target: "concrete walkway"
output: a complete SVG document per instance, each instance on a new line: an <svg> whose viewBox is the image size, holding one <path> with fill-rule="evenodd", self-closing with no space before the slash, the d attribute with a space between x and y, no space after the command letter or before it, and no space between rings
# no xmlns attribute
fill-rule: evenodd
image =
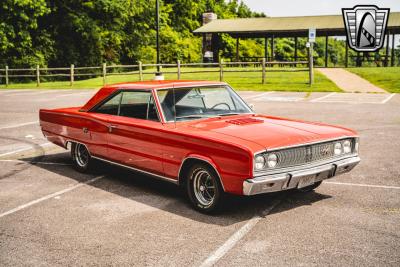
<svg viewBox="0 0 400 267"><path fill-rule="evenodd" d="M381 88L374 85L368 81L364 79L359 76L341 68L319 68L318 70L328 78L334 82L339 88L346 92L351 92L374 93L388 93Z"/></svg>

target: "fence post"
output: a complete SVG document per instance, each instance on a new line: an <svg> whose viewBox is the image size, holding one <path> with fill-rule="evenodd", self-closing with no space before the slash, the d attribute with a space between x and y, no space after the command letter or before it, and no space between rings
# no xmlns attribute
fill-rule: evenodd
<svg viewBox="0 0 400 267"><path fill-rule="evenodd" d="M262 84L265 84L266 74L266 60L264 57L262 60Z"/></svg>
<svg viewBox="0 0 400 267"><path fill-rule="evenodd" d="M102 68L103 81L103 85L107 84L106 83L106 74L107 72L106 67L106 63L103 63Z"/></svg>
<svg viewBox="0 0 400 267"><path fill-rule="evenodd" d="M220 71L220 81L223 81L223 59L220 59L219 65Z"/></svg>
<svg viewBox="0 0 400 267"><path fill-rule="evenodd" d="M37 87L41 86L40 85L40 69L38 64L36 67L36 73Z"/></svg>
<svg viewBox="0 0 400 267"><path fill-rule="evenodd" d="M9 83L8 70L8 66L5 66L5 79L6 87L8 87Z"/></svg>
<svg viewBox="0 0 400 267"><path fill-rule="evenodd" d="M139 80L142 81L143 81L143 75L142 62L141 61L137 62L139 63Z"/></svg>
<svg viewBox="0 0 400 267"><path fill-rule="evenodd" d="M74 64L71 64L70 69L70 86L73 86L74 80Z"/></svg>
<svg viewBox="0 0 400 267"><path fill-rule="evenodd" d="M177 79L180 80L181 74L181 65L180 60L177 60Z"/></svg>

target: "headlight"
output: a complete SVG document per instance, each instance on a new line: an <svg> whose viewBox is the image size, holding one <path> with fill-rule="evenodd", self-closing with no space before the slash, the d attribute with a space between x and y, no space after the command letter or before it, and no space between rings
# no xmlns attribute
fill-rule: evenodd
<svg viewBox="0 0 400 267"><path fill-rule="evenodd" d="M346 153L351 153L352 148L351 147L351 141L347 140L343 142L343 153L348 154Z"/></svg>
<svg viewBox="0 0 400 267"><path fill-rule="evenodd" d="M264 168L265 164L265 158L261 155L259 155L255 157L255 169L258 170L262 170Z"/></svg>
<svg viewBox="0 0 400 267"><path fill-rule="evenodd" d="M338 143L335 143L334 148L334 154L337 155L341 155L342 153L342 144L340 142L336 142Z"/></svg>
<svg viewBox="0 0 400 267"><path fill-rule="evenodd" d="M267 160L267 164L269 168L273 168L277 165L278 161L278 159L277 155L272 153L273 154L269 154Z"/></svg>

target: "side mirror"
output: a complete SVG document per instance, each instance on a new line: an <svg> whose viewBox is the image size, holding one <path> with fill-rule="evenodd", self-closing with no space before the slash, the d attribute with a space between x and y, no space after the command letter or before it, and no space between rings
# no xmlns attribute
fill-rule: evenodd
<svg viewBox="0 0 400 267"><path fill-rule="evenodd" d="M252 111L255 111L255 107L254 104L250 103L249 106Z"/></svg>

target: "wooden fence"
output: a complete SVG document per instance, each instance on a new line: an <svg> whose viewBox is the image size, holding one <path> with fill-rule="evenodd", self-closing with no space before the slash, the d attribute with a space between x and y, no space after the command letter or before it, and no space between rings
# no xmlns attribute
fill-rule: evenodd
<svg viewBox="0 0 400 267"><path fill-rule="evenodd" d="M263 58L260 62L225 62L222 60L217 63L182 63L178 60L175 64L143 64L139 62L135 65L110 65L102 64L102 66L86 67L75 67L73 64L69 67L55 68L44 68L37 66L34 68L21 69L5 67L4 69L0 69L0 78L4 78L4 82L7 87L10 83L10 80L14 78L29 78L36 81L37 86L40 86L41 78L48 77L64 77L68 79L72 87L76 77L103 77L103 84L107 84L107 76L120 75L138 75L138 80L143 81L144 74L156 74L157 67L161 68L163 74L176 74L176 79L180 80L182 74L197 73L219 73L220 82L224 80L224 74L232 72L244 73L249 72L257 72L261 74L260 79L262 84L266 83L267 77L267 68L288 66L293 68L281 69L277 69L272 71L283 71L288 72L305 71L309 72L309 76L308 83L313 84L313 68L309 61L283 62L272 61L267 61ZM126 69L135 69L132 71L120 71ZM300 65L306 67L300 68L296 68ZM256 68L248 68L252 66Z"/></svg>

